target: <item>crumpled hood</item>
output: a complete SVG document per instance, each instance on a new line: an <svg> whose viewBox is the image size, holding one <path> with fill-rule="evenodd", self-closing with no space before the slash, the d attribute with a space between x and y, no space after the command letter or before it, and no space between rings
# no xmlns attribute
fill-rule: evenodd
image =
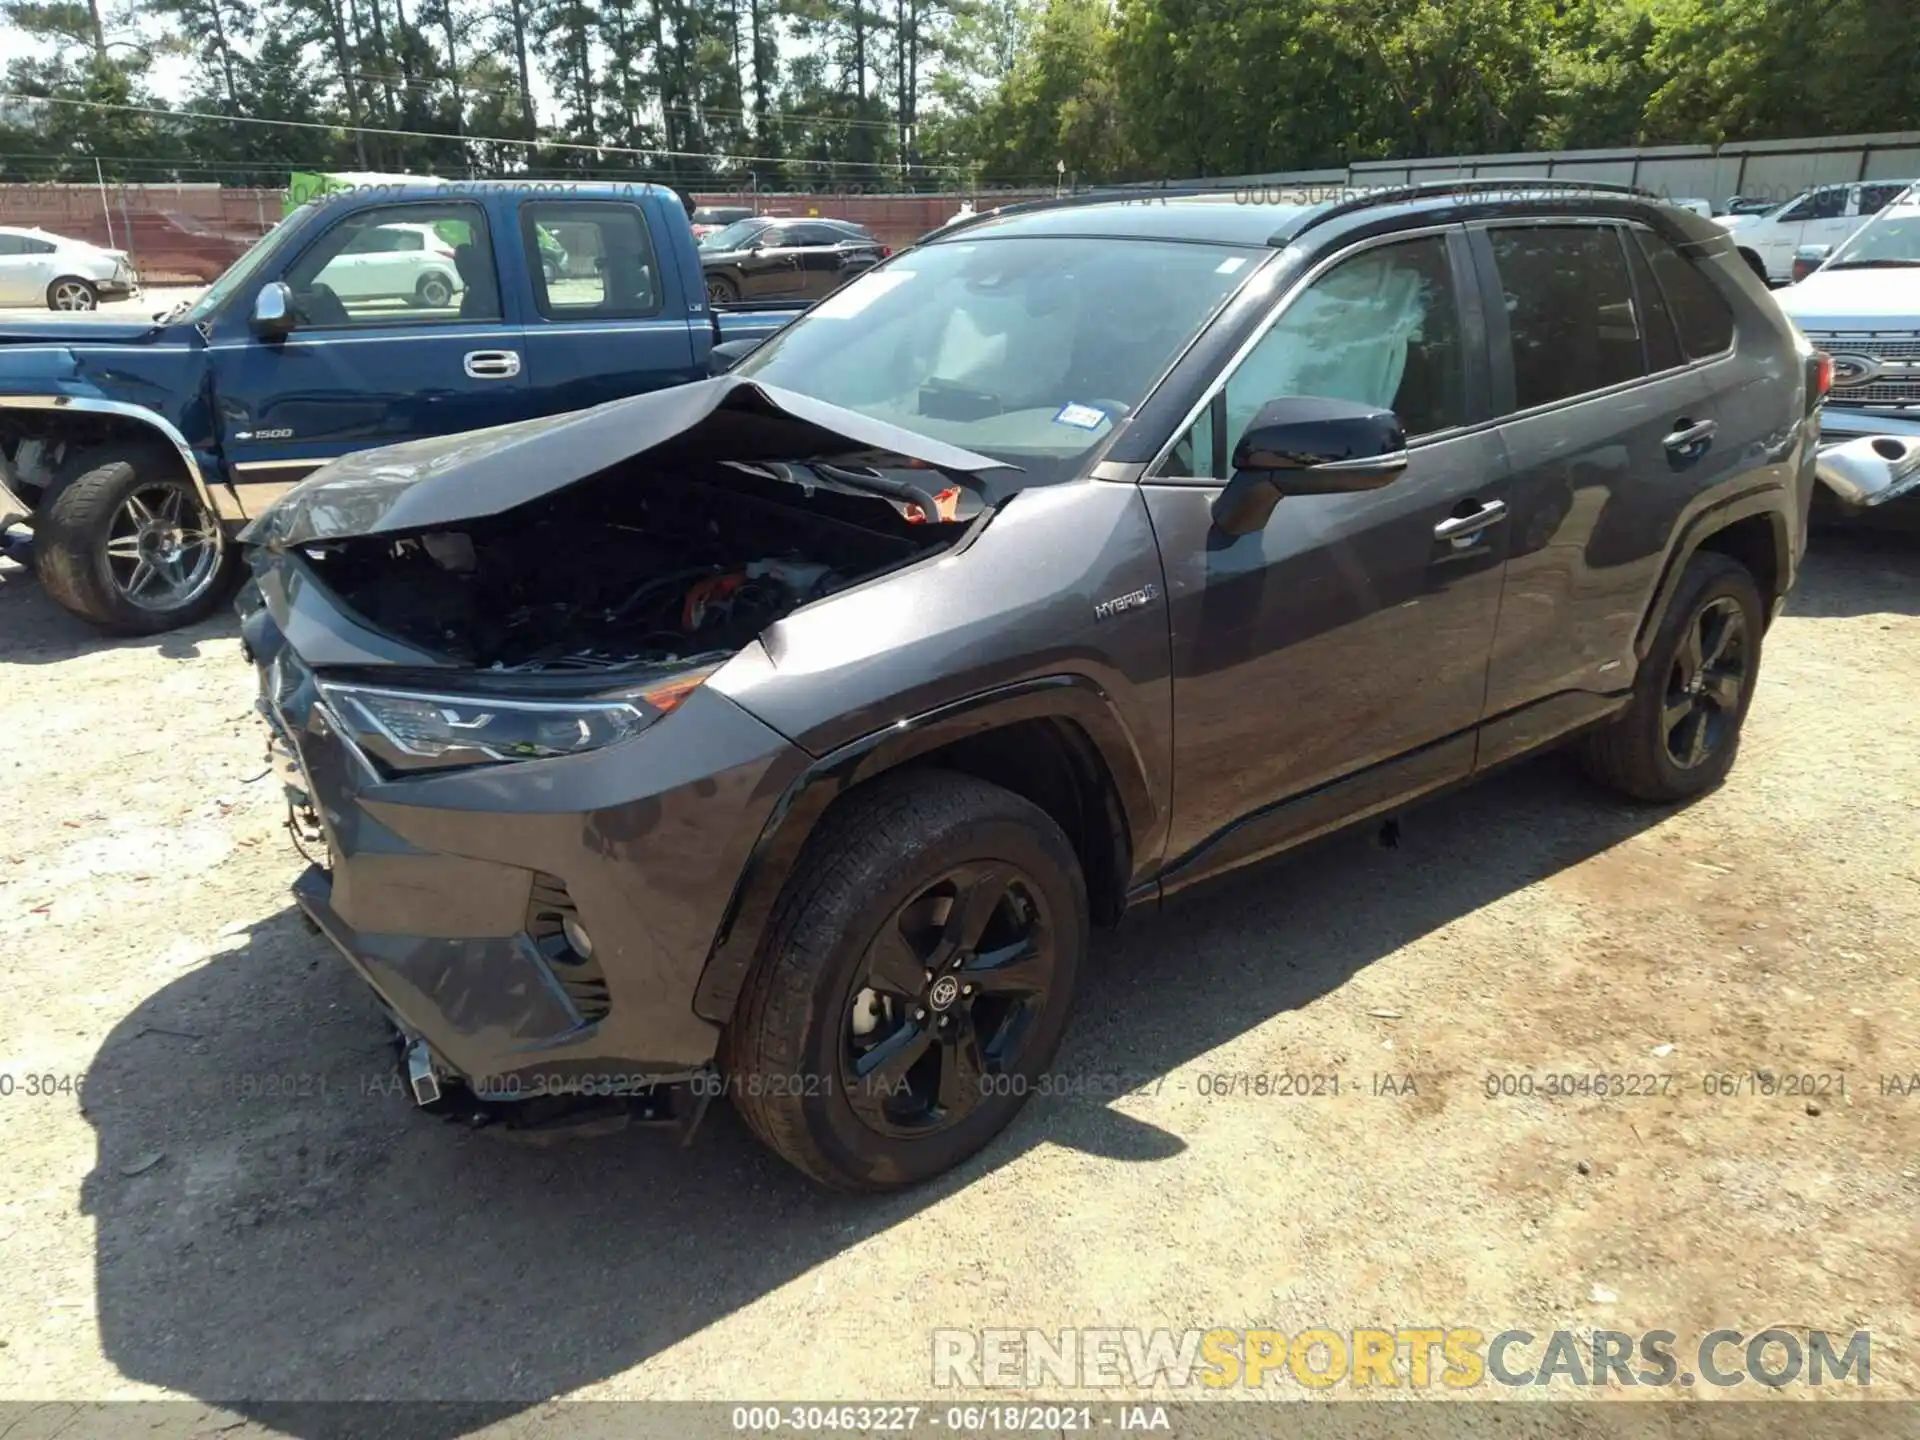
<svg viewBox="0 0 1920 1440"><path fill-rule="evenodd" d="M891 466L916 463L959 477L1012 466L794 392L736 376L722 376L604 404L587 410L358 452L333 462L297 486L241 533L247 543L290 546L318 541L451 527L501 513L565 489L615 465L647 454L661 463L762 462L826 459Z"/></svg>

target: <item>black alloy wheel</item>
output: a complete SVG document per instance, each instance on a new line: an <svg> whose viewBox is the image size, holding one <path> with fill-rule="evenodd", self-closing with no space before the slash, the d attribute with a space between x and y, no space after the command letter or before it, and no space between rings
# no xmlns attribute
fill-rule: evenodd
<svg viewBox="0 0 1920 1440"><path fill-rule="evenodd" d="M944 873L891 916L866 951L864 979L848 1003L842 1077L851 1106L863 1122L883 1135L916 1136L948 1128L970 1115L991 1090L995 1078L1015 1072L1056 981L1056 949L1041 890L1015 866L997 860L965 863Z"/></svg>
<svg viewBox="0 0 1920 1440"><path fill-rule="evenodd" d="M1674 765L1690 771L1710 761L1737 724L1748 679L1747 620L1737 600L1724 595L1708 602L1691 618L1671 667L1661 713L1661 721L1667 755Z"/></svg>

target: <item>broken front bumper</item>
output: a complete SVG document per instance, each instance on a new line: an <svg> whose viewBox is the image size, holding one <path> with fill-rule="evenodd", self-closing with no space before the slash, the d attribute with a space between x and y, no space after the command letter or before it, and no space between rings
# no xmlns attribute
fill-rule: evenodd
<svg viewBox="0 0 1920 1440"><path fill-rule="evenodd" d="M436 1074L496 1104L554 1096L621 1097L702 1072L713 1061L720 1027L694 1013L693 998L738 878L774 804L805 760L803 753L719 694L698 690L668 719L626 742L573 756L395 776L384 774L355 745L317 693L314 677L282 641L267 611L259 608L242 626L248 650L262 670L261 708L298 761L288 777L295 808L306 797L327 852L294 886L299 905L379 997L403 1034L426 1044ZM583 955L567 935L591 939Z"/></svg>
<svg viewBox="0 0 1920 1440"><path fill-rule="evenodd" d="M1851 510L1873 509L1920 492L1920 412L1828 406L1823 409L1820 447L1817 463L1819 477L1842 503Z"/></svg>

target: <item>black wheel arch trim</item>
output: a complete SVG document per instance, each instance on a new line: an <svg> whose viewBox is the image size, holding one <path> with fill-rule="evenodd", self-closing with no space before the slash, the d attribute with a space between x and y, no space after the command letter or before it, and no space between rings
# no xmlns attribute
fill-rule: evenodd
<svg viewBox="0 0 1920 1440"><path fill-rule="evenodd" d="M1116 845L1117 889L1128 903L1157 894L1157 887L1141 878L1159 862L1152 838L1163 822L1148 782L1145 757L1102 687L1085 675L1059 674L1022 681L955 701L852 741L814 760L792 781L774 805L741 871L697 986L692 1007L700 1017L720 1024L729 1021L783 887L825 811L835 800L855 786L964 739L1028 721L1051 720L1077 726L1104 772L1103 797Z"/></svg>
<svg viewBox="0 0 1920 1440"><path fill-rule="evenodd" d="M1793 501L1786 487L1771 483L1720 500L1696 513L1679 529L1635 638L1635 655L1644 660L1688 565L1707 540L1739 522L1758 516L1768 518L1773 539L1778 594L1764 597L1771 603L1791 592L1799 558L1792 547L1793 524L1788 515ZM1763 617L1763 624L1771 622L1772 613Z"/></svg>

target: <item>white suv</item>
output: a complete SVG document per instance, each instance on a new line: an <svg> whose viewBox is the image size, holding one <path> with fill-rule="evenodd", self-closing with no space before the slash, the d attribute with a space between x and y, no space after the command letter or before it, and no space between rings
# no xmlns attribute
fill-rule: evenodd
<svg viewBox="0 0 1920 1440"><path fill-rule="evenodd" d="M464 287L455 264L454 248L427 223L398 222L364 228L315 276L315 283L327 285L341 301L404 300L432 310L447 307Z"/></svg>
<svg viewBox="0 0 1920 1440"><path fill-rule="evenodd" d="M119 299L138 293L138 279L124 251L112 250L37 229L0 227L0 306L45 306L56 311L92 311L101 299Z"/></svg>
<svg viewBox="0 0 1920 1440"><path fill-rule="evenodd" d="M1911 184L1910 180L1878 180L1816 187L1765 213L1721 216L1717 222L1732 233L1742 257L1768 283L1788 284L1792 279L1795 253L1804 245L1837 246Z"/></svg>

